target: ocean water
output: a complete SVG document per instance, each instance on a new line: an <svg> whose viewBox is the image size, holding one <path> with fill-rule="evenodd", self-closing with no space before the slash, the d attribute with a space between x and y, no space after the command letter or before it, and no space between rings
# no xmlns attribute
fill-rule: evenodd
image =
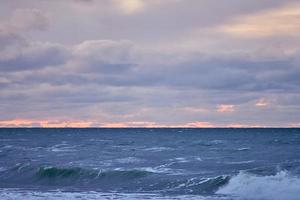
<svg viewBox="0 0 300 200"><path fill-rule="evenodd" d="M83 199L150 199L225 200L300 200L300 129L38 129L0 129L0 200L24 199L35 200L46 199L53 200L74 199L78 200Z"/></svg>

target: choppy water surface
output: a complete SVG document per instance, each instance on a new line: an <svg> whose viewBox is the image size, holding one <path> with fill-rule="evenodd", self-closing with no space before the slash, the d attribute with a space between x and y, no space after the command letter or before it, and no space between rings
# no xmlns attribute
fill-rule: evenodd
<svg viewBox="0 0 300 200"><path fill-rule="evenodd" d="M0 199L126 199L170 199L239 200L299 200L300 192L300 129L0 129Z"/></svg>

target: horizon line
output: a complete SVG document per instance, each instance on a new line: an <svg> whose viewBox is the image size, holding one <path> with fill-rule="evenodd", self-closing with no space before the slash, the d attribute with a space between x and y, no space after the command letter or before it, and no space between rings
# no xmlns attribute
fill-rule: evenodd
<svg viewBox="0 0 300 200"><path fill-rule="evenodd" d="M251 127L246 127L248 126L240 127L229 127L223 126L225 127L220 126L216 127L187 127L181 126L183 127L179 127L173 126L175 127L170 126L154 127L133 127L135 126L129 127L84 127L37 127L39 126L28 127L24 126L24 127L17 126L15 127L0 127L0 129L299 129L300 127L294 126L296 127L290 126L271 126Z"/></svg>

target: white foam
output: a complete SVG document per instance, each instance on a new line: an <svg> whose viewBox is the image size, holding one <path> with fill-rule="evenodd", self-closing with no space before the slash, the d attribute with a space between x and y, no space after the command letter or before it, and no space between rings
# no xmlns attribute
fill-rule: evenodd
<svg viewBox="0 0 300 200"><path fill-rule="evenodd" d="M49 148L48 147L48 151L57 152L71 152L78 151L75 149L79 146L77 145L72 146L68 145L64 140L61 144L58 144L53 146Z"/></svg>
<svg viewBox="0 0 300 200"><path fill-rule="evenodd" d="M17 200L21 199L32 200L67 200L65 199L72 200L86 200L90 199L97 200L119 199L126 200L139 200L143 199L154 200L214 200L215 198L197 196L195 195L189 195L169 196L165 196L153 194L133 194L113 193L109 193L87 192L63 192L59 191L47 192L22 191L15 190L1 189L0 194L1 200Z"/></svg>
<svg viewBox="0 0 300 200"><path fill-rule="evenodd" d="M261 200L300 200L300 178L289 174L285 171L282 171L272 176L259 176L242 172L241 172L230 180L229 183L218 191L217 194L231 195L242 199Z"/></svg>
<svg viewBox="0 0 300 200"><path fill-rule="evenodd" d="M239 148L236 150L241 151L247 151L251 149L250 147L242 147L244 148Z"/></svg>
<svg viewBox="0 0 300 200"><path fill-rule="evenodd" d="M194 157L196 161L203 161L201 157Z"/></svg>
<svg viewBox="0 0 300 200"><path fill-rule="evenodd" d="M229 162L225 162L225 164L246 164L253 163L256 161L254 160L247 160L245 161L237 161Z"/></svg>
<svg viewBox="0 0 300 200"><path fill-rule="evenodd" d="M194 156L191 156L187 157L179 157L171 159L168 159L173 162L168 164L169 166L174 164L175 163L186 163L194 161L204 161L199 157Z"/></svg>
<svg viewBox="0 0 300 200"><path fill-rule="evenodd" d="M179 169L175 169L169 168L164 165L160 165L162 166L152 167L146 167L134 168L137 170L145 171L153 173L157 173L173 175L181 175L186 173L185 170Z"/></svg>
<svg viewBox="0 0 300 200"><path fill-rule="evenodd" d="M0 172L6 171L7 169L8 168L2 167L0 167Z"/></svg>
<svg viewBox="0 0 300 200"><path fill-rule="evenodd" d="M147 151L156 152L166 151L175 150L173 148L167 147L153 147L151 148L147 148L143 150Z"/></svg>
<svg viewBox="0 0 300 200"><path fill-rule="evenodd" d="M174 161L178 163L185 163L189 162L189 159L187 158L182 157L178 157L178 158L171 159L171 161Z"/></svg>
<svg viewBox="0 0 300 200"><path fill-rule="evenodd" d="M127 163L137 163L142 162L142 160L138 158L134 157L125 157L127 158L122 158L114 160L116 161L116 162L124 164Z"/></svg>

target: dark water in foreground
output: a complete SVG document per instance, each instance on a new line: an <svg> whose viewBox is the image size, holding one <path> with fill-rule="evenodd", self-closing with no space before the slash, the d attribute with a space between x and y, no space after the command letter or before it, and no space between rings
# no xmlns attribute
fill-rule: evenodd
<svg viewBox="0 0 300 200"><path fill-rule="evenodd" d="M0 199L97 199L165 199L246 200L300 200L300 129L0 129Z"/></svg>

